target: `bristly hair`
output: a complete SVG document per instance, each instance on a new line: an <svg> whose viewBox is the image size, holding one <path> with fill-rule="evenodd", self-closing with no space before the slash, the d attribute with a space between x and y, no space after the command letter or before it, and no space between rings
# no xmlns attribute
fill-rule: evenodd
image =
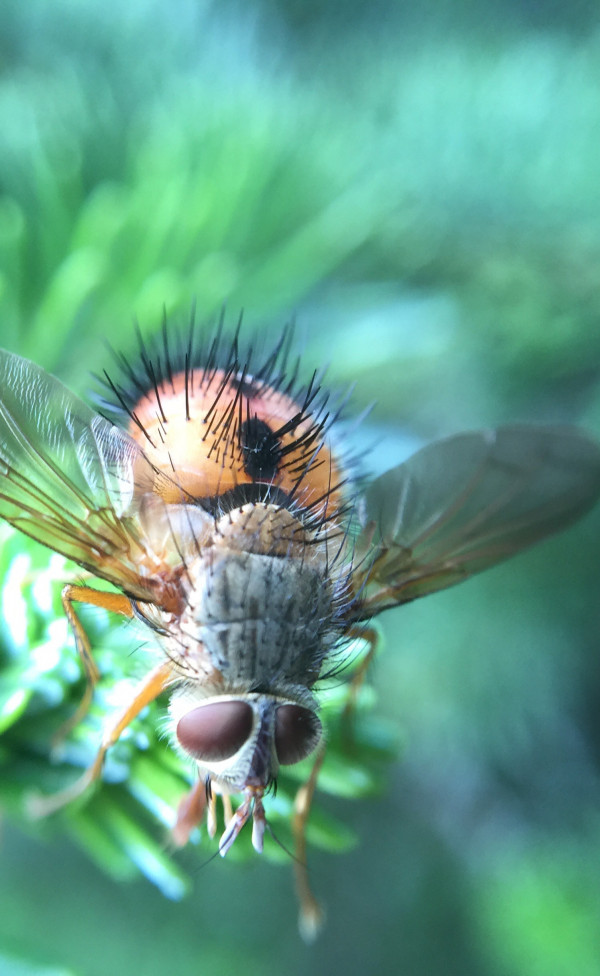
<svg viewBox="0 0 600 976"><path fill-rule="evenodd" d="M288 496L286 508L294 504L308 474L322 461L317 456L319 446L342 417L349 394L332 404L330 395L320 387L325 370L316 370L307 384L299 380L300 357L290 358L295 329L292 322L286 325L272 348L266 354L257 334L240 344L241 314L233 331L226 330L224 311L211 326L198 327L193 308L186 328L171 327L164 313L161 331L146 342L136 324L139 353L133 360L111 349L121 375L113 380L107 373L97 378L102 390L94 397L102 415L121 426L135 425L150 442L150 437L136 412L136 405L151 392L164 422L160 395L175 389L174 376L184 374L185 417L189 419L193 391L204 384L209 385L219 372L223 377L206 416L206 434L218 435L211 448L218 460L221 450L223 462L242 425L261 445L261 459L277 449L279 469L287 467L294 480L294 487ZM276 430L267 432L274 446L270 448L265 431L258 429L261 422L249 414L248 399L262 386L287 396L298 406L296 414ZM343 489L346 497L354 498L359 477L358 459L335 443L335 455L343 473L343 482L329 485L324 496L309 504L318 526L326 530L331 521L344 516L345 509L327 513L327 500ZM236 387L236 397L225 415L216 420L218 401L229 382ZM308 422L308 426L291 444L279 449L280 438ZM231 500L243 504L244 488L259 488L249 484L234 493ZM275 490L265 477L260 487L266 497ZM221 495L219 505L221 512L226 498Z"/></svg>
<svg viewBox="0 0 600 976"><path fill-rule="evenodd" d="M254 336L240 348L241 314L231 335L225 334L225 316L223 311L217 321L207 326L197 326L194 308L192 309L187 327L169 327L165 311L160 332L145 341L136 322L139 354L134 360L109 347L121 373L120 379L114 382L107 373L95 377L102 390L93 397L102 413L121 425L135 419L133 412L137 403L150 392L154 391L160 410L160 391L172 386L174 376L183 372L185 379L186 415L189 419L189 395L195 386L212 381L220 369L229 379L235 378L242 394L252 391L251 381L259 382L296 400L302 397L304 389L298 382L300 357L290 367L290 354L294 331L293 323L286 324L273 348L258 360L258 334ZM313 413L321 412L327 398L323 393L319 404L321 374L315 373L311 384ZM245 383L251 390L244 390Z"/></svg>

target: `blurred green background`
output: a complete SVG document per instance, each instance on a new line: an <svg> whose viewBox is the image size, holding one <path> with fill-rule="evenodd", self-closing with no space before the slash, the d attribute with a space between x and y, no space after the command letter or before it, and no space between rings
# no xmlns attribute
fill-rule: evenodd
<svg viewBox="0 0 600 976"><path fill-rule="evenodd" d="M225 302L232 323L243 307L247 331L276 332L293 315L307 371L329 361L328 381L335 390L354 382L353 410L378 401L351 446L375 446L364 464L376 471L392 465L415 443L464 428L515 420L577 422L600 435L600 28L596 3L517 0L390 2L131 0L125 5L96 0L4 0L0 10L0 343L37 361L85 394L91 373L110 363L105 338L124 351L134 350L134 318L147 335L160 326L163 309L184 320L194 300L201 320L212 321ZM590 976L600 973L600 672L598 648L598 512L585 523L505 567L382 618L386 644L372 672L379 714L406 741L402 760L388 767L380 797L350 801L326 798L325 808L360 836L360 845L346 854L311 852L311 878L328 911L328 927L314 946L299 942L290 873L257 858L243 864L186 860L195 884L184 902L170 902L143 879L122 885L108 878L59 832L44 843L11 814L4 822L0 851L0 970L4 974L73 974L77 976L246 973L327 974L403 973L472 976Z"/></svg>

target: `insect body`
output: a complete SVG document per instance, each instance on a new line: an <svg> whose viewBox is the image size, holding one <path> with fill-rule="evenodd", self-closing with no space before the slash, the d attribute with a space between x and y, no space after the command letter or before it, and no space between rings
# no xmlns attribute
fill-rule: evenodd
<svg viewBox="0 0 600 976"><path fill-rule="evenodd" d="M600 448L584 434L572 428L509 427L460 435L429 445L358 493L343 458L331 444L333 422L315 379L305 388L285 375L285 340L262 364L238 354L237 336L228 351L218 339L202 353L194 353L193 342L174 355L164 334L163 345L149 354L142 346L140 367L123 364L124 381L108 380L103 413L116 415L117 425L90 408L39 367L10 353L0 351L0 517L118 588L118 593L99 592L88 586L65 586L63 602L91 683L98 677L88 643L72 604L88 602L140 620L151 630L158 656L123 713L108 725L94 764L72 788L40 804L47 813L85 790L101 774L105 753L143 707L167 689L171 692L170 723L173 744L197 766L197 784L179 808L173 834L182 843L204 814L207 794L242 794L239 806L229 815L219 848L225 854L248 819L253 819L253 845L260 851L266 822L262 798L282 766L322 752L323 732L319 716L318 684L341 640L362 633L373 639L365 624L380 611L456 583L579 519L600 496Z"/></svg>
<svg viewBox="0 0 600 976"><path fill-rule="evenodd" d="M184 371L175 372L165 338L163 376L159 383L153 363L144 352L145 377L128 376L134 390L108 383L125 416L130 435L144 452L134 488L147 545L178 566L167 578L170 588L176 580L176 610L153 620L168 661L169 681L178 680L169 711L177 744L198 762L201 782L220 792L246 794L219 843L224 854L252 812L254 846L261 851L265 822L261 796L275 778L280 764L296 763L314 751L322 737L317 701L311 690L344 629L339 610L349 593L347 535L341 523L345 498L342 469L324 437L331 422L315 379L291 397L292 382L273 376L282 348L251 373L247 364L240 362L234 345L219 366L214 347L194 370L191 352L184 355ZM183 805L174 833L185 840L194 819ZM165 603L155 599L153 613Z"/></svg>

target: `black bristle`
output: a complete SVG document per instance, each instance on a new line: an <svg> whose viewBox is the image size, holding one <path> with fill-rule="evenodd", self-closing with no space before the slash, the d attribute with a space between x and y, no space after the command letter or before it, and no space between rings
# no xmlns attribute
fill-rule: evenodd
<svg viewBox="0 0 600 976"><path fill-rule="evenodd" d="M329 395L321 387L323 370L315 370L306 385L298 380L301 368L300 356L290 360L295 326L286 324L270 351L259 356L259 351L264 345L257 334L241 346L242 314L227 337L224 309L210 329L198 327L193 308L185 332L171 327L165 313L158 336L145 341L137 324L138 360L113 352L121 378L114 379L107 375L100 379L104 391L97 399L104 414L121 425L134 424L155 447L135 410L139 401L150 394L163 425L168 423L161 398L175 390L174 377L183 373L184 395L182 405L187 420L193 420L194 372L198 372L198 383L210 385L218 374L222 375L211 405L204 415L203 440L214 439L208 455L225 469L228 464L243 464L247 474L265 487L284 469L294 483L285 503L289 507L296 506L307 486L307 479L323 463L319 453L323 441L343 414L347 397L336 399L335 406L327 410ZM310 519L313 512L315 526L322 533L340 518L340 492L347 494L355 480L356 460L343 451L340 470L347 475L336 485L330 484L318 499L304 500L305 517ZM272 428L254 415L250 407L251 398L259 398L265 388L280 393L297 404L294 416ZM224 414L217 417L218 406L227 387L235 387L235 397ZM328 501L334 496L338 507L330 517ZM292 437L291 443L283 444L284 437Z"/></svg>
<svg viewBox="0 0 600 976"><path fill-rule="evenodd" d="M170 383L173 394L175 390L173 379L173 373L169 348L169 340L167 326L167 315L166 308L163 309L162 327L161 331L164 351L166 377Z"/></svg>

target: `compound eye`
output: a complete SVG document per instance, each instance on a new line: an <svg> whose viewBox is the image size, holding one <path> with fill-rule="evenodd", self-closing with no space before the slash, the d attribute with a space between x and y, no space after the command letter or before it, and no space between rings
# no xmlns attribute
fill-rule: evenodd
<svg viewBox="0 0 600 976"><path fill-rule="evenodd" d="M234 755L249 738L253 725L253 709L247 702L236 700L215 702L196 707L183 716L177 724L176 735L182 747L192 756L201 761L223 761Z"/></svg>
<svg viewBox="0 0 600 976"><path fill-rule="evenodd" d="M290 765L300 761L308 756L316 747L320 741L322 726L315 713L304 707L291 704L285 704L277 708L275 720L275 746L279 762L283 765Z"/></svg>

